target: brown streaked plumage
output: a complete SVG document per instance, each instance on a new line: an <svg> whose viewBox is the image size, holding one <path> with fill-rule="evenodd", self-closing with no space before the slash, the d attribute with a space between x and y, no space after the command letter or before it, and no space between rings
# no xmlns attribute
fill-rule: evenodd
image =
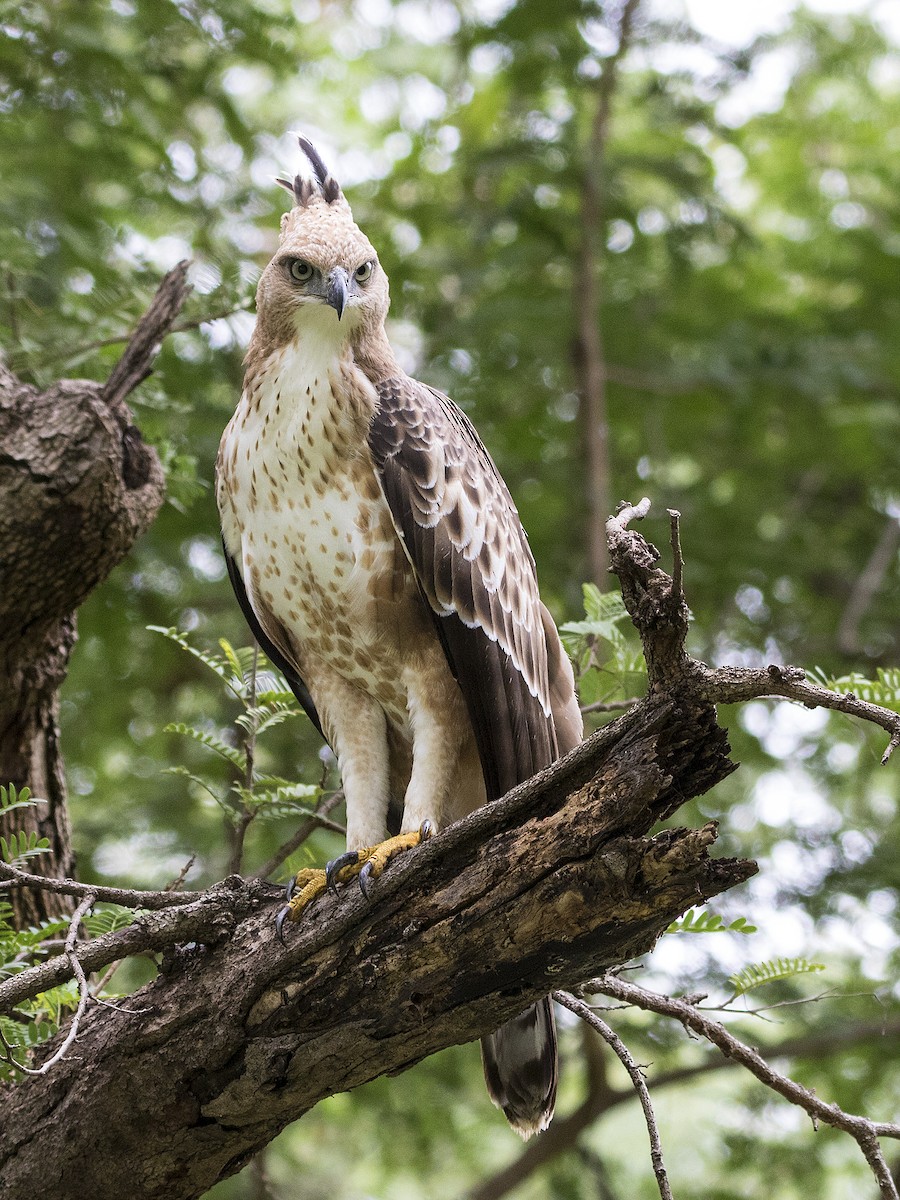
<svg viewBox="0 0 900 1200"><path fill-rule="evenodd" d="M572 673L550 616L540 601L533 557L508 490L469 420L447 397L407 377L397 364L383 328L389 301L387 279L338 186L311 145L300 138L314 175L286 183L296 205L282 220L280 245L258 284L258 323L247 354L244 394L222 440L217 466L217 494L230 577L249 624L337 755L347 801L347 841L362 882L394 849L384 849L389 802L402 804L401 843L413 845L424 822L439 828L499 796L575 745L583 734ZM552 1115L556 1089L556 1044L551 1005L546 999L483 1040L485 1073L491 1095L523 1137L545 1127ZM324 886L309 870L291 916Z"/></svg>

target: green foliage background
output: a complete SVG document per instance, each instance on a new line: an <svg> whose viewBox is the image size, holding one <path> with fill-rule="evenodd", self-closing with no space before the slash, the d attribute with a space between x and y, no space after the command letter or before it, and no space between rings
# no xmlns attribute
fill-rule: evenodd
<svg viewBox="0 0 900 1200"><path fill-rule="evenodd" d="M42 384L62 374L104 378L164 269L189 254L195 293L134 404L142 430L161 448L169 472L170 502L132 557L80 612L80 640L64 695L63 724L82 877L162 886L196 853L188 884L199 886L225 873L231 845L221 807L172 765L228 788L229 766L165 727L183 722L229 741L240 707L201 665L145 627L178 625L199 647L248 641L223 573L211 485L215 447L238 394L255 281L272 248L284 196L271 177L298 166L292 127L314 136L392 276L392 334L416 375L448 391L470 412L511 486L534 548L546 597L560 621L580 618L586 544L583 445L574 364L579 193L592 114L619 10L581 0L357 0L181 0L0 4L0 344L20 375ZM614 496L654 499L647 536L666 543L665 507L681 509L694 651L717 662L798 662L834 677L890 669L898 660L897 543L890 540L900 512L900 81L896 49L874 17L794 13L784 33L736 50L703 37L674 9L644 2L614 101L605 177L601 323L608 366ZM677 819L720 819L722 851L758 857L761 876L716 907L725 924L746 916L756 934L665 938L646 964L652 983L728 998L731 977L753 961L808 956L827 971L767 984L768 1003L829 991L826 1000L776 1010L770 1040L871 1021L897 1003L898 767L878 768L882 739L847 720L759 702L723 715L743 769ZM463 1047L319 1107L281 1137L265 1156L271 1196L456 1197L521 1152L484 1097L475 1048ZM730 1071L659 1093L657 1102L675 1194L727 1200L759 1195L840 1200L871 1184L852 1144L806 1123ZM520 1198L654 1195L637 1105L622 1105L516 1192ZM791 1064L799 1079L848 1108L889 1120L896 1106L896 1050L875 1041ZM337 783L310 727L286 720L260 743L260 770L309 785ZM696 1060L700 1052L658 1021L625 1012L615 1025L652 1072ZM624 626L623 639L598 637L591 697L629 695L639 683ZM257 868L297 826L290 812L249 828L244 868ZM581 1032L564 1027L562 1113L579 1102L586 1084ZM858 621L850 615L876 546L890 551ZM259 1178L246 1174L213 1190L217 1199L258 1196ZM341 842L326 831L306 844L303 861L323 861ZM752 87L761 77L781 79L757 105Z"/></svg>

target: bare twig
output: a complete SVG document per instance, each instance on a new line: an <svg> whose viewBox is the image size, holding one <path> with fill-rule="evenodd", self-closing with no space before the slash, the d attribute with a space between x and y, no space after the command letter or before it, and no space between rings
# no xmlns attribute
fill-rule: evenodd
<svg viewBox="0 0 900 1200"><path fill-rule="evenodd" d="M587 1094L580 1105L567 1115L557 1117L540 1139L534 1139L518 1157L495 1174L482 1181L468 1196L466 1200L500 1200L551 1160L575 1147L582 1133L612 1110L633 1100L635 1094L632 1088L610 1088L588 1056L589 1085ZM819 1061L825 1056L868 1042L879 1040L883 1042L900 1037L900 1017L892 1017L882 1021L844 1025L819 1033L805 1034L788 1038L776 1045L763 1046L760 1052L767 1058L808 1058ZM713 1051L700 1062L663 1071L653 1077L652 1084L654 1091L686 1083L708 1074L738 1068L741 1064ZM607 1008L613 1012L628 1006L618 1003ZM605 1011L607 1006L591 1004L593 1010Z"/></svg>
<svg viewBox="0 0 900 1200"><path fill-rule="evenodd" d="M274 873L317 828L327 828L343 834L347 831L344 826L328 819L328 814L344 800L343 790L338 790L332 793L323 795L318 804L315 812L306 818L300 825L293 836L285 842L260 869L253 874L254 879L265 879Z"/></svg>
<svg viewBox="0 0 900 1200"><path fill-rule="evenodd" d="M607 523L607 532L614 531L623 532L631 521L643 519L647 514L652 504L648 497L643 497L637 504L621 501L617 507L615 515L608 518Z"/></svg>
<svg viewBox="0 0 900 1200"><path fill-rule="evenodd" d="M93 988L92 993L93 998L101 1003L106 1003L100 999L101 994L109 984L112 978L121 965L121 960L116 960L111 963L103 975ZM196 853L191 855L179 872L178 876L167 885L165 892L179 891L196 859Z"/></svg>
<svg viewBox="0 0 900 1200"><path fill-rule="evenodd" d="M651 1147L651 1161L662 1200L673 1200L664 1162L658 1128L646 1082L641 1069L615 1031L583 1002L567 992L558 991L553 993L554 1000L574 1013L593 1028L613 1050L629 1074L643 1110Z"/></svg>
<svg viewBox="0 0 900 1200"><path fill-rule="evenodd" d="M148 891L84 884L72 879L54 879L27 873L6 863L0 863L0 890L7 888L19 886L60 894L80 897L91 895L95 901L113 903L129 908L154 910L192 903L197 899L197 893L165 891Z"/></svg>
<svg viewBox="0 0 900 1200"><path fill-rule="evenodd" d="M66 362L80 357L93 351L128 342L132 336L132 332L124 332L119 334L74 345L41 351L41 359L43 364ZM247 307L225 309L172 324L167 332L174 333L191 331L202 325L250 311ZM13 367L17 362L17 356L11 356ZM653 387L649 382L646 386L651 391Z"/></svg>
<svg viewBox="0 0 900 1200"><path fill-rule="evenodd" d="M731 1059L739 1063L772 1090L808 1113L814 1122L818 1120L850 1134L860 1147L878 1183L882 1200L900 1200L898 1193L877 1140L883 1137L900 1139L900 1124L872 1121L867 1118L845 1112L836 1105L825 1102L807 1088L772 1068L757 1052L730 1033L722 1024L707 1017L695 1006L685 1001L653 992L608 973L578 989L585 993L599 993L640 1008L676 1019L690 1032L705 1038Z"/></svg>
<svg viewBox="0 0 900 1200"><path fill-rule="evenodd" d="M673 557L672 586L673 593L679 601L684 601L683 582L683 558L680 540L679 524L681 515L678 510L667 509L670 520L670 543Z"/></svg>
<svg viewBox="0 0 900 1200"><path fill-rule="evenodd" d="M38 1068L29 1068L15 1061L5 1040L4 1045L7 1051L7 1061L18 1070L27 1075L37 1076L47 1074L52 1067L62 1060L77 1037L80 1024L90 994L86 975L76 951L78 929L81 921L94 905L95 899L94 894L88 893L77 906L69 922L69 928L65 943L65 956L69 962L72 974L77 980L79 988L79 998L76 1010L72 1017L67 1033L63 1041L52 1056Z"/></svg>
<svg viewBox="0 0 900 1200"><path fill-rule="evenodd" d="M585 705L580 706L581 713L585 715L596 712L602 712L623 711L631 708L640 701L639 696L625 699L604 701L600 701Z"/></svg>
<svg viewBox="0 0 900 1200"><path fill-rule="evenodd" d="M689 613L676 585L681 585L682 560L679 543L673 528L674 576L670 576L658 566L659 552L638 533L627 528L630 521L646 516L651 502L645 497L637 504L622 502L606 524L613 569L620 577L624 602L641 636L651 693L686 689L715 704L738 703L757 698L778 697L799 701L810 708L819 707L841 712L878 724L891 735L881 762L886 763L900 741L900 714L848 693L837 693L807 680L801 668L773 665L760 669L727 666L714 668L689 657L684 649Z"/></svg>
<svg viewBox="0 0 900 1200"><path fill-rule="evenodd" d="M695 662L695 676L708 698L717 703L736 703L756 698L780 697L797 701L810 708L818 707L841 712L877 724L890 734L890 740L881 760L885 765L900 742L900 714L859 698L853 692L837 693L806 679L803 669L790 666L770 665L763 669L723 667L713 669Z"/></svg>
<svg viewBox="0 0 900 1200"><path fill-rule="evenodd" d="M244 883L232 877L202 893L189 895L162 893L182 897L179 905L163 912L140 912L129 926L97 937L84 944L79 953L80 966L89 973L102 969L113 962L135 954L167 948L181 941L203 942L216 940L234 925L246 903L271 902L271 895L264 885ZM0 1012L7 1012L21 1002L72 978L75 974L68 954L61 954L0 982ZM100 898L86 889L95 901Z"/></svg>
<svg viewBox="0 0 900 1200"><path fill-rule="evenodd" d="M123 399L144 379L150 374L152 363L161 340L170 329L190 289L186 279L189 263L185 260L176 265L162 280L148 310L141 318L129 339L126 348L103 388L102 396L110 406Z"/></svg>

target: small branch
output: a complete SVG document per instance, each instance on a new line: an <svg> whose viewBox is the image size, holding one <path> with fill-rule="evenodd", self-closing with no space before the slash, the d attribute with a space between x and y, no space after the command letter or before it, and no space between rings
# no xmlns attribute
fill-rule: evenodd
<svg viewBox="0 0 900 1200"><path fill-rule="evenodd" d="M327 828L337 832L346 833L345 827L327 819L327 815L343 801L344 797L343 789L322 797L315 812L302 822L293 836L280 847L267 862L254 873L253 878L261 880L269 877L282 865L317 828Z"/></svg>
<svg viewBox="0 0 900 1200"><path fill-rule="evenodd" d="M133 334L129 332L119 334L55 350L41 351L41 364L63 363L97 350L128 342ZM166 332L171 333L187 332L206 324L242 313L251 312L249 308L239 307L222 310L172 324ZM17 364L17 356L11 355L12 366Z"/></svg>
<svg viewBox="0 0 900 1200"><path fill-rule="evenodd" d="M646 1082L642 1072L625 1045L611 1027L592 1011L587 1004L566 992L557 991L552 994L554 1000L577 1015L594 1029L612 1049L628 1072L641 1103L648 1131L651 1149L651 1160L662 1200L673 1200L664 1162L658 1128Z"/></svg>
<svg viewBox="0 0 900 1200"><path fill-rule="evenodd" d="M578 1107L566 1116L558 1116L541 1138L532 1140L523 1152L505 1167L479 1184L466 1200L500 1200L554 1158L572 1149L583 1132L613 1109L633 1100L635 1094L632 1088L613 1089L608 1086L597 1086L590 1058L588 1062L589 1086L586 1097ZM761 1053L770 1058L807 1058L820 1061L825 1056L871 1041L885 1042L900 1035L900 1017L883 1021L846 1026L823 1033L806 1034L786 1040L778 1045L764 1046ZM666 1088L683 1084L708 1074L740 1067L739 1063L712 1051L702 1062L661 1072L653 1078L654 1094ZM625 1006L619 1004L611 1007L615 1010Z"/></svg>
<svg viewBox="0 0 900 1200"><path fill-rule="evenodd" d="M652 503L648 497L644 497L635 505L622 500L617 507L616 514L607 519L607 532L624 532L631 520L640 520L647 516Z"/></svg>
<svg viewBox="0 0 900 1200"><path fill-rule="evenodd" d="M190 289L187 281L188 261L184 260L167 273L161 282L147 312L142 316L129 340L124 352L103 388L102 397L111 406L122 400L150 374L152 362L162 339L170 329Z"/></svg>
<svg viewBox="0 0 900 1200"><path fill-rule="evenodd" d="M95 897L91 894L87 894L75 910L70 920L68 932L65 943L65 955L71 967L72 974L79 983L79 998L76 1010L72 1017L66 1036L53 1055L37 1069L28 1068L12 1059L7 1045L7 1060L17 1069L26 1075L37 1076L46 1074L64 1058L77 1037L80 1024L90 995L86 975L76 951L78 928L84 916L88 913L95 903Z"/></svg>
<svg viewBox="0 0 900 1200"><path fill-rule="evenodd" d="M148 891L84 884L72 879L56 879L30 874L5 863L0 863L0 890L18 886L59 894L77 897L92 896L94 901L114 903L126 908L154 910L193 903L198 899L198 894L170 891Z"/></svg>
<svg viewBox="0 0 900 1200"><path fill-rule="evenodd" d="M880 1137L900 1138L900 1124L875 1122L863 1117L846 1113L835 1104L826 1103L811 1091L773 1069L757 1052L732 1035L722 1024L707 1017L696 1007L682 1000L655 993L613 975L605 975L586 984L579 990L586 993L599 993L643 1009L676 1019L690 1032L705 1038L713 1044L725 1055L743 1066L765 1085L790 1102L802 1108L814 1121L818 1120L850 1134L860 1147L879 1185L882 1200L900 1200L898 1192L878 1143Z"/></svg>
<svg viewBox="0 0 900 1200"><path fill-rule="evenodd" d="M837 693L807 680L803 669L790 666L770 665L763 669L726 667L712 668L695 662L695 673L705 695L715 703L737 703L757 698L780 697L797 701L810 708L819 707L840 712L877 724L890 734L890 740L881 760L885 765L900 742L900 714L859 698L853 693Z"/></svg>
<svg viewBox="0 0 900 1200"><path fill-rule="evenodd" d="M95 938L84 944L79 956L81 967L88 973L102 969L112 962L135 954L166 949L181 942L212 943L227 935L239 919L259 903L270 904L272 893L265 885L250 883L232 877L202 893L183 897L179 906L160 912L140 912L130 926ZM8 1012L17 1005L73 977L75 972L67 954L61 954L0 982L0 1012ZM88 889L94 901L100 897Z"/></svg>
<svg viewBox="0 0 900 1200"><path fill-rule="evenodd" d="M597 712L602 712L623 711L631 708L641 700L638 696L626 699L605 701L600 701L585 705L580 706L580 712L584 715Z"/></svg>
<svg viewBox="0 0 900 1200"><path fill-rule="evenodd" d="M674 562L672 577L659 567L659 551L638 533L627 528L628 524L647 515L651 503L646 497L634 505L623 501L606 525L613 571L619 576L625 605L640 635L647 666L651 694L690 690L713 704L732 704L763 697L779 697L796 700L811 708L819 707L837 711L880 725L891 736L881 762L885 763L900 743L900 714L848 693L837 693L808 681L802 668L772 665L764 669L729 667L714 668L688 657L684 649L689 613L682 594L683 568L677 513L670 509L670 532Z"/></svg>
<svg viewBox="0 0 900 1200"><path fill-rule="evenodd" d="M679 511L672 509L667 509L670 520L670 543L673 557L672 588L673 594L679 601L684 602L683 581L683 558L680 540L679 524L681 515Z"/></svg>

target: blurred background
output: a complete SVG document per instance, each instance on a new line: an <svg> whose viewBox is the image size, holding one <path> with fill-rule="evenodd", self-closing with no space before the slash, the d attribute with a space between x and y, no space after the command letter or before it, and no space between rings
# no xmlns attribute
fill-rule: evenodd
<svg viewBox="0 0 900 1200"><path fill-rule="evenodd" d="M644 534L665 548L668 507L681 510L692 651L712 663L796 663L897 708L900 640L900 5L842 0L724 4L708 0L346 0L27 0L0 4L0 346L21 378L106 377L166 268L189 256L194 292L149 381L131 398L139 426L165 457L169 502L130 560L86 603L63 705L63 733L81 878L150 887L168 884L194 855L188 887L220 879L235 851L228 762L165 727L179 721L231 743L240 707L202 663L146 626L177 626L203 651L250 641L225 576L211 485L216 447L239 393L256 280L273 249L286 197L273 178L301 167L293 128L314 138L392 277L391 334L406 370L451 394L469 413L509 483L532 542L545 598L559 622L583 619L582 583L610 591L600 523L619 499L653 499ZM721 714L742 770L677 815L677 822L721 821L720 852L757 858L760 875L710 906L727 923L743 915L757 932L666 935L635 977L656 987L730 997L729 974L781 957L822 965L755 990L741 1003L767 1012L727 1019L823 1097L882 1121L897 1118L897 1042L881 1035L897 1008L898 763L879 767L885 738L844 717L759 701ZM623 1072L566 1020L558 1122L580 1112L555 1154L531 1153L512 1191L498 1173L523 1151L485 1096L476 1046L452 1048L405 1073L323 1103L284 1133L251 1168L208 1193L215 1200L499 1197L640 1200L656 1195L641 1115ZM659 1020L627 1010L610 1018L651 1077L671 1181L680 1199L858 1200L876 1186L853 1142L808 1120ZM260 752L266 771L314 787L338 783L311 727L296 719L273 728ZM592 654L588 701L640 694L640 667L621 621L579 647ZM277 808L247 828L242 869L257 870L295 830L299 816ZM333 856L341 837L324 829L288 861L292 869ZM122 988L153 973L138 963Z"/></svg>

